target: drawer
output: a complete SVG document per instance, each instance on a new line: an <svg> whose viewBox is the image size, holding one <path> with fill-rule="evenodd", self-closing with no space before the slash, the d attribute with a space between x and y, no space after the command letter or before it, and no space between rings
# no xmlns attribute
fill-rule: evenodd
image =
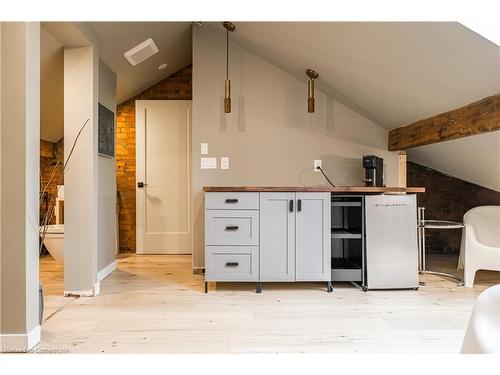
<svg viewBox="0 0 500 375"><path fill-rule="evenodd" d="M230 192L209 192L205 194L205 209L259 209L259 193Z"/></svg>
<svg viewBox="0 0 500 375"><path fill-rule="evenodd" d="M205 261L205 281L258 281L258 246L249 247L243 246L206 246Z"/></svg>
<svg viewBox="0 0 500 375"><path fill-rule="evenodd" d="M205 213L205 245L259 245L259 210L207 210Z"/></svg>

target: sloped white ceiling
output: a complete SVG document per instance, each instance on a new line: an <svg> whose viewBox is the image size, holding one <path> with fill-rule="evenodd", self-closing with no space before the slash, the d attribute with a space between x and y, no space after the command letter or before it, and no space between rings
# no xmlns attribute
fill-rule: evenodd
<svg viewBox="0 0 500 375"><path fill-rule="evenodd" d="M434 23L374 22L368 23L346 22L235 22L238 30L230 35L232 40L296 77L306 80L305 69L312 68L320 73L317 88L387 129L397 127L453 109L500 92L500 48L458 23L440 22ZM89 25L97 32L101 41L100 58L117 73L119 102L124 101L185 66L191 63L191 22L93 22ZM449 174L500 191L500 131L483 135L420 147L409 151L408 159ZM160 50L159 54L133 68L123 57L123 53L148 38L153 38ZM221 23L203 23L200 27L209 27L224 32ZM161 72L157 67L165 61L169 66ZM62 27L58 22L53 27Z"/></svg>
<svg viewBox="0 0 500 375"><path fill-rule="evenodd" d="M500 48L492 43L458 23L443 22L235 22L238 30L230 35L232 40L293 75L305 80L305 69L312 68L319 72L318 88L388 129L404 125L463 105L493 94L500 92ZM101 38L101 59L118 74L118 102L133 96L191 62L191 22L92 22L91 25ZM160 49L159 53L136 67L132 67L123 57L124 52L151 36ZM221 23L208 22L196 27L212 27L224 32ZM165 70L159 71L158 67L163 61L169 64Z"/></svg>
<svg viewBox="0 0 500 375"><path fill-rule="evenodd" d="M404 125L463 105L493 94L500 92L500 48L492 43L458 23L441 22L235 22L238 30L230 35L232 40L293 75L305 80L305 69L312 68L319 72L318 88L388 129ZM191 22L93 22L89 23L101 37L101 59L118 74L118 102L133 96L191 62ZM160 49L159 53L136 67L132 67L123 57L124 52L151 36ZM221 24L212 22L193 27L213 27L225 32ZM163 61L169 64L165 70L159 71L158 67Z"/></svg>
<svg viewBox="0 0 500 375"><path fill-rule="evenodd" d="M117 73L117 98L119 104L191 63L192 48L191 33L191 22L91 22L90 24L99 35L101 44L100 57L105 63ZM148 38L152 38L159 49L158 53L137 66L133 66L124 58L123 54ZM157 69L164 62L169 65L163 70Z"/></svg>
<svg viewBox="0 0 500 375"><path fill-rule="evenodd" d="M450 175L500 192L500 130L495 132L487 133L439 143L418 147L408 150L408 160L415 162Z"/></svg>
<svg viewBox="0 0 500 375"><path fill-rule="evenodd" d="M458 23L444 22L363 22L236 22L237 31L230 35L233 40L293 75L306 80L305 71L308 67L317 70L320 75L317 85L319 89L358 110L380 125L388 129L394 128L450 110L496 93L500 92L500 51L499 47ZM223 31L221 24L201 25L201 27L216 27Z"/></svg>

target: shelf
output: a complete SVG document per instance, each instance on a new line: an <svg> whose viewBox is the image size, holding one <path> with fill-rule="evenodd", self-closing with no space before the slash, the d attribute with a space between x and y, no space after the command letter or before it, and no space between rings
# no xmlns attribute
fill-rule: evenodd
<svg viewBox="0 0 500 375"><path fill-rule="evenodd" d="M361 267L356 264L351 262L347 259L343 258L332 258L331 261L332 265L331 276L332 281L338 281L342 282L347 281L362 281L362 274Z"/></svg>
<svg viewBox="0 0 500 375"><path fill-rule="evenodd" d="M332 228L331 234L331 238L346 239L361 239L363 235L359 232L355 231L350 231L343 229L338 229Z"/></svg>
<svg viewBox="0 0 500 375"><path fill-rule="evenodd" d="M358 265L345 258L331 258L331 268L334 269L361 269L361 266Z"/></svg>
<svg viewBox="0 0 500 375"><path fill-rule="evenodd" d="M361 269L332 269L331 274L331 281L334 282L361 282L362 280L362 274Z"/></svg>
<svg viewBox="0 0 500 375"><path fill-rule="evenodd" d="M361 201L332 201L331 204L334 207L361 207Z"/></svg>

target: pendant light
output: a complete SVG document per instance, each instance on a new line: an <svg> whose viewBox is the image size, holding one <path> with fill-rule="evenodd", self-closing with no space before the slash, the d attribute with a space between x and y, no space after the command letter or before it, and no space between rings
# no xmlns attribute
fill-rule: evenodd
<svg viewBox="0 0 500 375"><path fill-rule="evenodd" d="M314 113L315 111L315 93L314 91L315 87L314 80L318 78L319 78L319 74L315 71L311 69L307 69L305 74L309 77L308 84L308 112L310 113Z"/></svg>
<svg viewBox="0 0 500 375"><path fill-rule="evenodd" d="M231 103L230 86L230 82L228 73L229 65L229 32L233 32L237 29L233 23L227 21L222 23L226 31L226 74L225 85L224 108L224 113L231 113Z"/></svg>

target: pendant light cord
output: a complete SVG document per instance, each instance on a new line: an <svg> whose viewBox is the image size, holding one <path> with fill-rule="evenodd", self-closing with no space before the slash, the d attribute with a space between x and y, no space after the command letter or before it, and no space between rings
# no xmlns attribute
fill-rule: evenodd
<svg viewBox="0 0 500 375"><path fill-rule="evenodd" d="M228 58L229 50L229 30L226 30L226 80L228 80L228 66L229 56Z"/></svg>

